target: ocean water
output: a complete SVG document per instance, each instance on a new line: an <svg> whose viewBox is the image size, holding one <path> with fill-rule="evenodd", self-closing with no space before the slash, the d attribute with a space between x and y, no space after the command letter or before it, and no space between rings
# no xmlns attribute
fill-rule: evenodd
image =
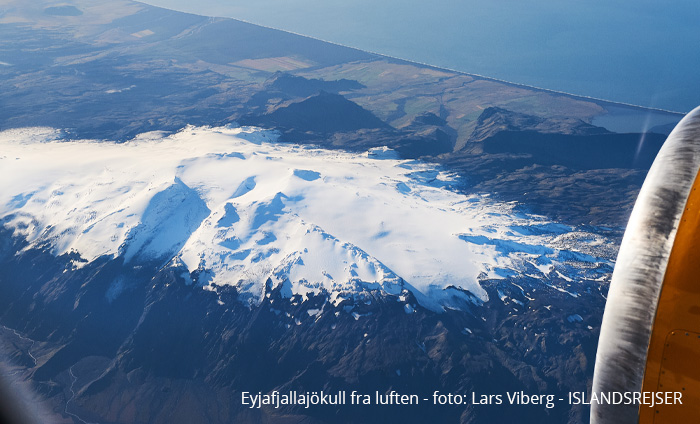
<svg viewBox="0 0 700 424"><path fill-rule="evenodd" d="M375 52L462 71L575 94L686 113L700 103L700 2L692 0L434 0L430 2L414 0L345 0L258 0L254 1L201 0L195 4L187 0L145 0L150 4L204 15L236 18Z"/></svg>

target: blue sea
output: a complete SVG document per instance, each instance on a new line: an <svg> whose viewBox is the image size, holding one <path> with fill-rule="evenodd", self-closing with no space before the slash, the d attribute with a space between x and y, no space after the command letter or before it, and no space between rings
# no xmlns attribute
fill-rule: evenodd
<svg viewBox="0 0 700 424"><path fill-rule="evenodd" d="M695 0L434 0L430 2L414 0L258 0L254 1L202 0L196 3L186 0L145 0L150 4L204 15L230 17L306 35L362 49L429 64L529 85L637 105L686 112L700 104L700 2Z"/></svg>

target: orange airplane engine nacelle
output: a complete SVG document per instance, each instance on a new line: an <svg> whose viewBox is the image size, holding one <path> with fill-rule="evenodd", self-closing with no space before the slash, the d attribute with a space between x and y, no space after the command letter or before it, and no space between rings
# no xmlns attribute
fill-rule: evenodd
<svg viewBox="0 0 700 424"><path fill-rule="evenodd" d="M658 424L667 423L672 424L700 422L700 175L700 106L687 115L676 127L665 142L647 176L635 205L622 242L614 270L602 323L593 381L592 396L614 393L643 393L648 401L644 404L635 403L591 402L591 424L598 424Z"/></svg>

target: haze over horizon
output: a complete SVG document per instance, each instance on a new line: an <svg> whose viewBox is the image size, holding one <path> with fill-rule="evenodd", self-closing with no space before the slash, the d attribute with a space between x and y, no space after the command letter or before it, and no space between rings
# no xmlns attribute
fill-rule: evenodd
<svg viewBox="0 0 700 424"><path fill-rule="evenodd" d="M201 15L235 18L387 55L528 85L635 105L685 112L700 104L700 75L696 71L700 62L700 52L695 48L700 42L700 5L689 0L663 4L649 0L631 2L627 0L604 1L600 0L578 3L551 0L525 1L505 0L497 4L475 0L460 2L441 0L428 6L425 2L389 0L376 4L367 0L348 2L309 0L291 3L279 0L262 0L249 4L233 3L223 0L206 0L195 4L182 0L146 0L148 4Z"/></svg>

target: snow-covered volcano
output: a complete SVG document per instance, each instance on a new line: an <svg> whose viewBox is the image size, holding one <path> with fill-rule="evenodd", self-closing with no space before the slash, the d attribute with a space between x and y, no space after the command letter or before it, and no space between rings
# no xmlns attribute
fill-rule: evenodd
<svg viewBox="0 0 700 424"><path fill-rule="evenodd" d="M275 133L254 128L189 127L175 134L148 133L125 143L65 139L58 130L37 128L0 132L0 216L2 223L35 247L45 247L57 255L75 251L87 262L74 261L76 268L103 255L122 256L127 264L153 263L185 269L182 277L213 291L220 285L232 284L254 304L264 295L267 280L291 294L327 293L334 303L362 290L375 289L399 296L404 288L410 289L424 306L439 310L453 296L486 301L488 297L478 281L524 275L558 279L570 285L578 278L595 278L595 264L609 263L614 247L605 237L516 211L515 205L499 203L486 195L458 193L454 176L431 164L398 159L390 150L380 148L360 154L326 150L277 142ZM114 286L107 295L118 296L120 287Z"/></svg>

